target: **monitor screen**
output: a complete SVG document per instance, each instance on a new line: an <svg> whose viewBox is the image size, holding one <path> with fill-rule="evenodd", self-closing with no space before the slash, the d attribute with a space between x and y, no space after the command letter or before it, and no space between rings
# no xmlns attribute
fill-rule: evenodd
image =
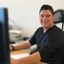
<svg viewBox="0 0 64 64"><path fill-rule="evenodd" d="M6 8L0 8L0 64L9 64L9 39L8 26L8 9Z"/></svg>

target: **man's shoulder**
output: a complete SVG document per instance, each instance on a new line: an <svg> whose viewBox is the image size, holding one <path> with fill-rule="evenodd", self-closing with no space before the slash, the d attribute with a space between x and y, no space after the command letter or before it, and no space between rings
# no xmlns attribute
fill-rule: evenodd
<svg viewBox="0 0 64 64"><path fill-rule="evenodd" d="M38 27L36 31L34 32L37 34L43 33L43 27Z"/></svg>
<svg viewBox="0 0 64 64"><path fill-rule="evenodd" d="M56 26L54 26L52 30L49 32L50 36L54 36L56 38L62 38L63 37L64 39L64 31L58 27Z"/></svg>
<svg viewBox="0 0 64 64"><path fill-rule="evenodd" d="M43 30L43 27L38 27L37 30Z"/></svg>

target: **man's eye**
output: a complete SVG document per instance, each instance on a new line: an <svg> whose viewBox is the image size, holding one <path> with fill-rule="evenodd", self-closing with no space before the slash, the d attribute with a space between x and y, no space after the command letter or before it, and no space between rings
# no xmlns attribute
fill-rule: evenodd
<svg viewBox="0 0 64 64"><path fill-rule="evenodd" d="M41 15L42 18L45 16Z"/></svg>
<svg viewBox="0 0 64 64"><path fill-rule="evenodd" d="M46 17L50 17L52 15L46 15Z"/></svg>

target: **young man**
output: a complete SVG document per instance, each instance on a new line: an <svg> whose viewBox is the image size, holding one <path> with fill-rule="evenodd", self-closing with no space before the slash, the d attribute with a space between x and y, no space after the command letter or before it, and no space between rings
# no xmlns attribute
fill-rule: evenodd
<svg viewBox="0 0 64 64"><path fill-rule="evenodd" d="M55 17L54 16L54 12L53 8L49 5L43 5L40 10L39 13L40 23L42 26L38 28L34 34L29 41L25 41L19 45L18 46L14 46L14 49L26 48L31 46L32 45L36 44L37 46L37 47L36 51L29 56L24 58L22 58L17 61L25 63L22 61L29 62L26 64L29 64L31 62L34 64L41 64L37 61L40 61L51 64L63 64L61 62L62 60L61 59L63 54L64 44L64 32L56 26L54 25L54 21ZM34 60L31 58L36 58L34 57L38 58ZM27 59L32 59L30 61Z"/></svg>

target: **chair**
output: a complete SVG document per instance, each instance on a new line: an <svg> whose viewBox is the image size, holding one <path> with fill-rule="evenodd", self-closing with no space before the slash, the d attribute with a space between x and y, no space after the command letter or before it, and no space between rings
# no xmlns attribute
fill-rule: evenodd
<svg viewBox="0 0 64 64"><path fill-rule="evenodd" d="M64 27L63 28L64 22L64 9L59 9L55 11L54 14L54 15L56 18L55 19L55 23L54 21L55 24L62 23L62 31Z"/></svg>

